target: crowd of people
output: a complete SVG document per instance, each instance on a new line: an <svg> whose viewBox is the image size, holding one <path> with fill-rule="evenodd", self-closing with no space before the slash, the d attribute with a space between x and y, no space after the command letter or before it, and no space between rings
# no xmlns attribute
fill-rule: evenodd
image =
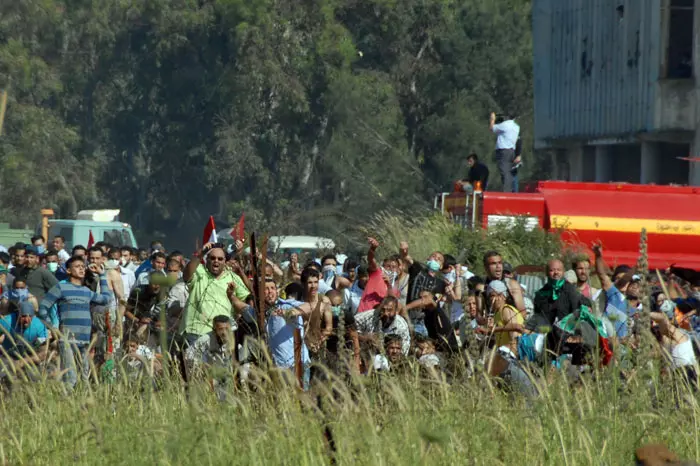
<svg viewBox="0 0 700 466"><path fill-rule="evenodd" d="M623 363L638 350L645 321L656 338L665 373L676 375L695 388L697 335L700 330L700 272L677 268L645 276L631 265L608 269L600 244L593 247L594 258L583 257L568 264L555 258L538 268L513 268L497 250L483 255L484 274L478 277L448 253L436 251L424 258L414 258L406 241L395 251L385 250L375 238L369 238L367 254L354 260L337 253L315 258L292 253L282 267L261 254L254 258L245 244L207 243L189 258L179 251L166 252L161 242L153 242L149 252L99 242L88 248L76 245L69 254L60 235L47 250L44 237L34 237L31 244L17 244L0 254L0 345L0 379L7 388L17 380L39 381L47 377L60 378L68 389L102 378L155 379L172 373L188 381L207 377L216 388L226 389L229 380L245 384L257 368L275 367L279 373L296 379L305 388L328 379L328 373L389 376L416 369L452 381L482 373L494 378L504 388L536 396L537 378L562 369L576 375L615 363L624 377L634 368ZM651 293L649 313L642 306L646 282Z"/></svg>

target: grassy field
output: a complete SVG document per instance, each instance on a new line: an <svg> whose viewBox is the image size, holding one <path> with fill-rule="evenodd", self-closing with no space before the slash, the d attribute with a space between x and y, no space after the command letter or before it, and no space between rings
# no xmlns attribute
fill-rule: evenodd
<svg viewBox="0 0 700 466"><path fill-rule="evenodd" d="M18 385L0 401L0 463L8 465L111 464L199 464L314 465L329 464L329 452L322 433L327 422L335 439L337 464L407 465L498 464L604 465L633 464L633 450L645 442L664 442L683 458L700 460L700 411L695 398L675 403L671 383L659 384L655 378L638 374L624 387L613 368L572 387L559 375L541 385L542 396L532 401L495 390L481 375L447 384L435 379L416 376L355 379L352 389L338 382L335 400L323 396L325 413L320 411L312 397L288 385L269 383L254 392L230 391L226 402L218 401L206 383L193 384L188 397L180 386L169 382L160 390L115 384L83 386L70 396L62 395L59 383L51 380L38 385Z"/></svg>

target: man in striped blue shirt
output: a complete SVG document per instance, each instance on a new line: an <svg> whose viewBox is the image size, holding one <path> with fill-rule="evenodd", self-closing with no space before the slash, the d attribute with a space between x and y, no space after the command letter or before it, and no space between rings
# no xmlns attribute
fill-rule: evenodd
<svg viewBox="0 0 700 466"><path fill-rule="evenodd" d="M92 326L91 304L105 305L109 303L112 295L108 285L104 266L93 264L100 278L100 295L94 292L84 285L86 270L85 262L78 258L71 258L66 263L68 280L57 284L47 292L39 307L39 317L46 320L48 316L49 309L56 303L58 311L59 330L61 334L59 349L61 364L61 370L65 372L63 378L64 382L72 388L77 384L77 372L76 363L80 366L83 380L87 381L89 374L88 348L90 343Z"/></svg>

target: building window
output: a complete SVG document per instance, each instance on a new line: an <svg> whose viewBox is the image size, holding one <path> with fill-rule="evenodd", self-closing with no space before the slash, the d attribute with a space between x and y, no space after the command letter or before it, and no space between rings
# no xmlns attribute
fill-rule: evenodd
<svg viewBox="0 0 700 466"><path fill-rule="evenodd" d="M694 4L695 0L666 0L667 10L666 15L667 19L666 24L667 38L665 72L665 78L678 79L692 78L693 74L693 67L692 60L693 54Z"/></svg>

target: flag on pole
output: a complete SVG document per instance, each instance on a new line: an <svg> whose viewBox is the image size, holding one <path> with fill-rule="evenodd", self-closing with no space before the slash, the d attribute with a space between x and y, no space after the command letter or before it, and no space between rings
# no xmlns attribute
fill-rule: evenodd
<svg viewBox="0 0 700 466"><path fill-rule="evenodd" d="M244 230L244 224L245 218L243 213L239 219L235 227L231 230L230 234L234 241L245 241Z"/></svg>
<svg viewBox="0 0 700 466"><path fill-rule="evenodd" d="M91 230L89 230L89 236L87 245L87 249L89 249L94 246L95 242L93 234Z"/></svg>
<svg viewBox="0 0 700 466"><path fill-rule="evenodd" d="M208 222L205 227L203 233L203 244L212 243L217 243L217 236L213 216L210 216Z"/></svg>

